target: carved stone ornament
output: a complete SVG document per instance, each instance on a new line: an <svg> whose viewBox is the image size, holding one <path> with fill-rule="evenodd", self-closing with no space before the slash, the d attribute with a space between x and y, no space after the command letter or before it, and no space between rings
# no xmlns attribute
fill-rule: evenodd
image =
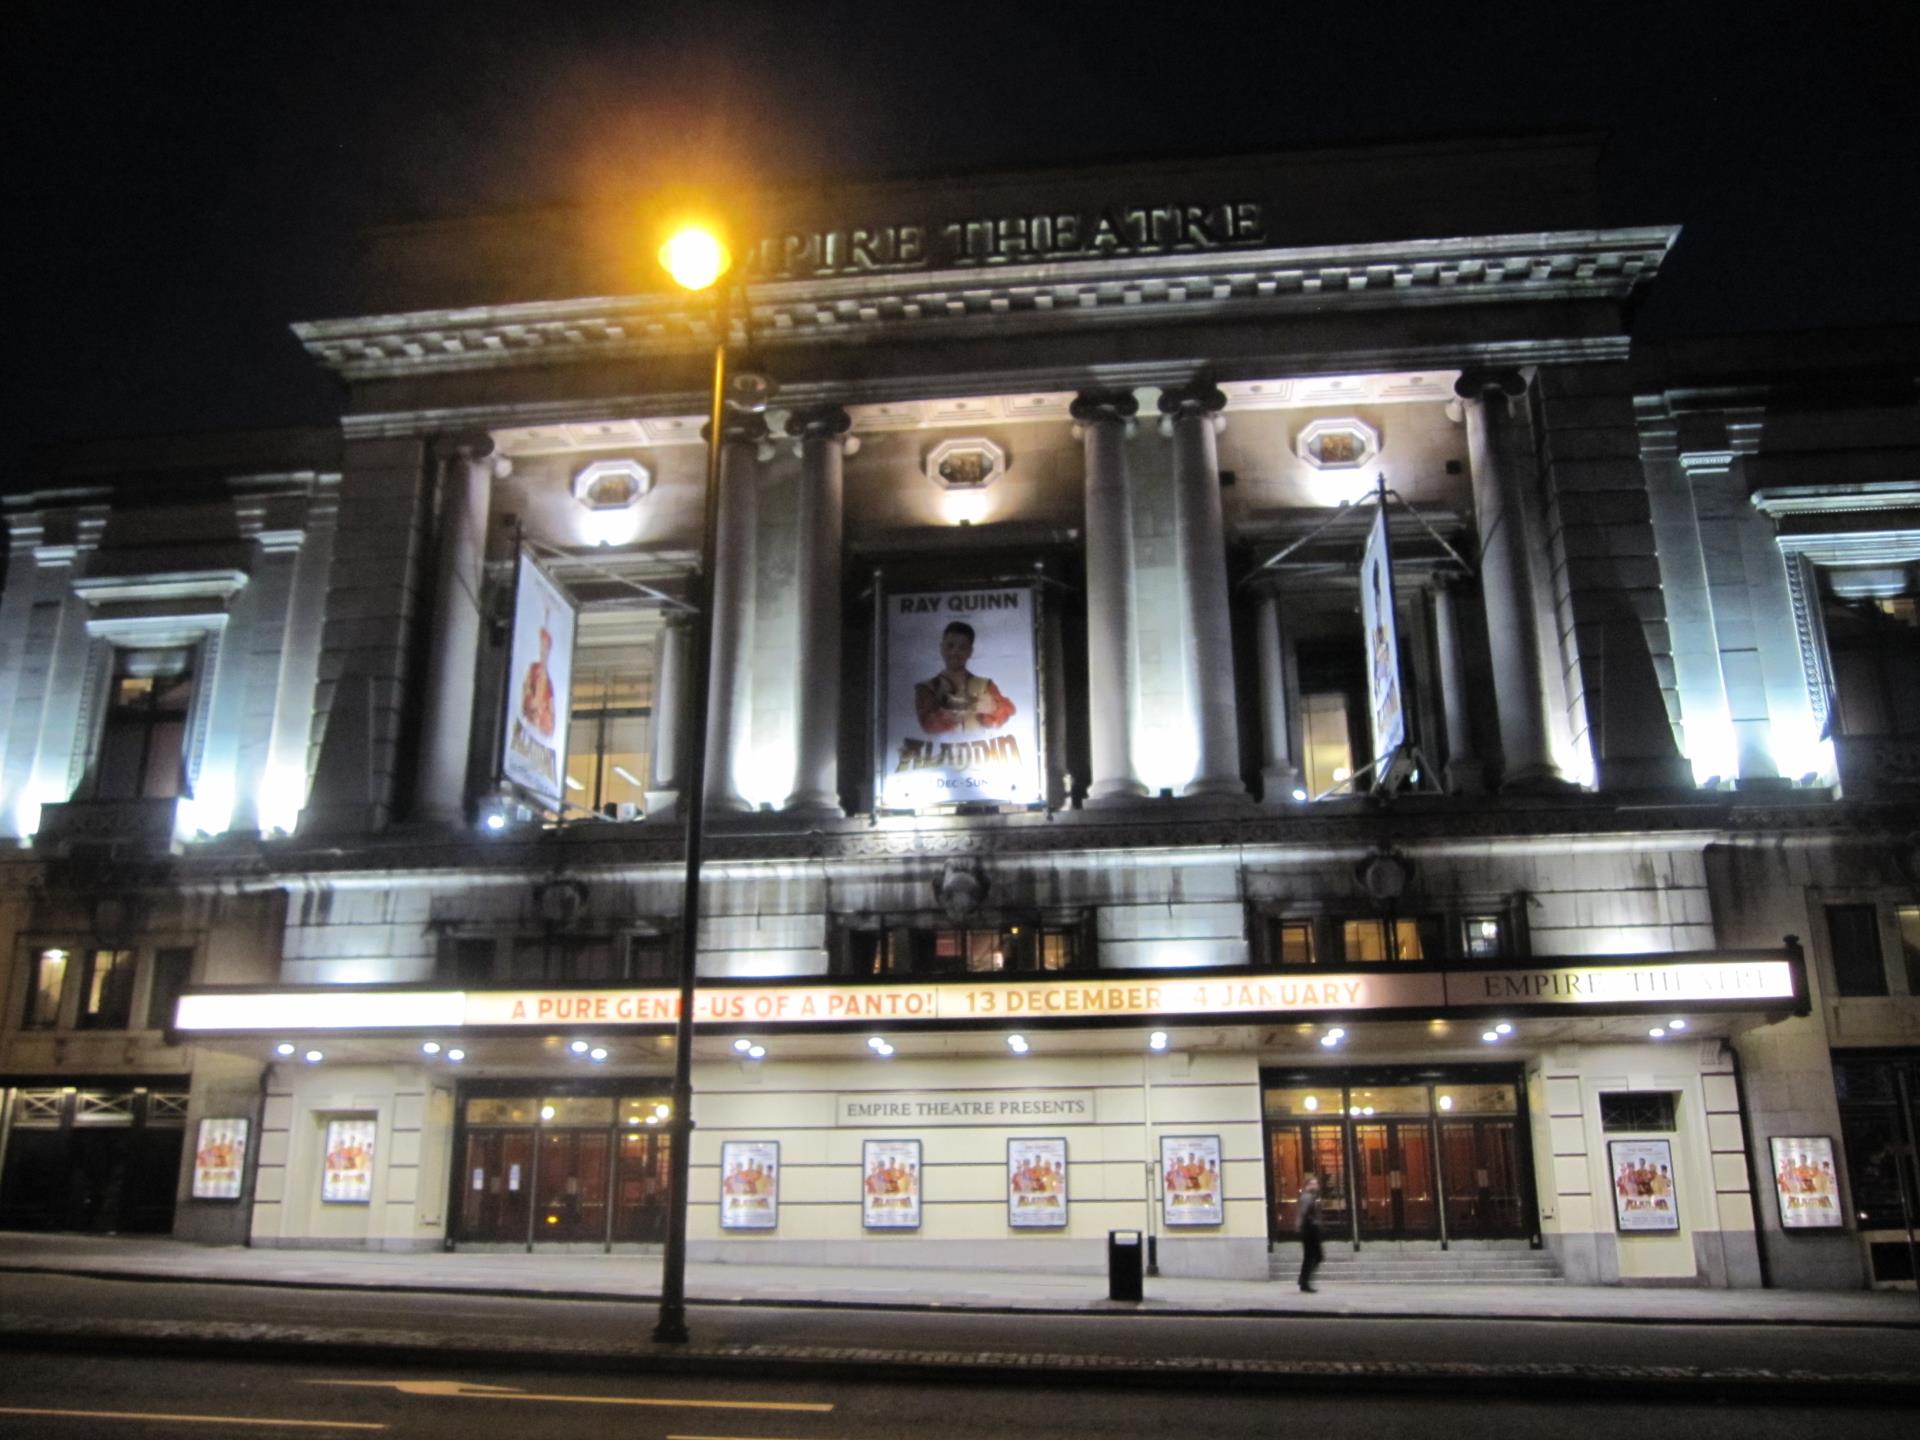
<svg viewBox="0 0 1920 1440"><path fill-rule="evenodd" d="M1302 428L1295 438L1295 452L1302 461L1318 470L1353 470L1371 463L1379 453L1380 447L1378 431L1358 418L1324 418L1315 420Z"/></svg>
<svg viewBox="0 0 1920 1440"><path fill-rule="evenodd" d="M1373 854L1359 866L1359 878L1369 897L1376 903L1388 903L1400 899L1406 892L1411 879L1411 865L1402 857L1393 851Z"/></svg>
<svg viewBox="0 0 1920 1440"><path fill-rule="evenodd" d="M990 886L983 866L975 859L947 860L933 886L936 899L949 919L960 923L975 914L986 899Z"/></svg>
<svg viewBox="0 0 1920 1440"><path fill-rule="evenodd" d="M629 510L651 490L653 482L651 470L633 459L598 460L582 467L572 481L572 492L576 500L590 511Z"/></svg>
<svg viewBox="0 0 1920 1440"><path fill-rule="evenodd" d="M1004 472L1007 463L1005 453L995 442L984 438L944 440L929 452L925 464L925 472L930 480L947 490L982 490Z"/></svg>

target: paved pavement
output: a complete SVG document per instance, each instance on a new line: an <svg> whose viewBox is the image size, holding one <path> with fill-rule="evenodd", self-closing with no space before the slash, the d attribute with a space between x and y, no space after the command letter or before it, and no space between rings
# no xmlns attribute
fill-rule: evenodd
<svg viewBox="0 0 1920 1440"><path fill-rule="evenodd" d="M696 1264L688 1268L687 1295L695 1303L989 1311L1436 1318L1461 1317L1675 1324L1824 1325L1920 1328L1920 1299L1911 1292L1743 1290L1672 1288L1343 1283L1325 1273L1317 1295L1288 1283L1151 1277L1141 1304L1108 1301L1104 1276L967 1270ZM657 1254L387 1253L200 1246L170 1239L0 1233L0 1273L8 1270L254 1285L638 1300L657 1298L661 1263Z"/></svg>

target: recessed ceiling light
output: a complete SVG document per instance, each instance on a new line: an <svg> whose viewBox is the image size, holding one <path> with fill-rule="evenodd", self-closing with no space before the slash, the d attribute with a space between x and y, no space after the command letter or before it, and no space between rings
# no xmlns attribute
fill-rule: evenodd
<svg viewBox="0 0 1920 1440"><path fill-rule="evenodd" d="M569 1048L572 1053L577 1055L587 1053L590 1048L589 1043L583 1040L576 1039L570 1044Z"/></svg>
<svg viewBox="0 0 1920 1440"><path fill-rule="evenodd" d="M1494 1028L1497 1034L1504 1036L1512 1033L1513 1027L1509 1022L1499 1022Z"/></svg>
<svg viewBox="0 0 1920 1440"><path fill-rule="evenodd" d="M318 1063L324 1059L323 1052L317 1049L311 1049L305 1052L304 1059L309 1063Z"/></svg>
<svg viewBox="0 0 1920 1440"><path fill-rule="evenodd" d="M752 1059L758 1060L764 1057L766 1053L765 1047L758 1044L753 1044L746 1053Z"/></svg>
<svg viewBox="0 0 1920 1440"><path fill-rule="evenodd" d="M420 1046L423 1053L430 1056L439 1054L442 1048L438 1042L429 1040L425 1042Z"/></svg>
<svg viewBox="0 0 1920 1440"><path fill-rule="evenodd" d="M1649 1037L1657 1039L1664 1038L1667 1032L1664 1027L1656 1026L1649 1029L1648 1033Z"/></svg>
<svg viewBox="0 0 1920 1440"><path fill-rule="evenodd" d="M293 1055L296 1051L296 1047L292 1043L286 1042L281 1042L275 1046L275 1054L285 1057Z"/></svg>
<svg viewBox="0 0 1920 1440"><path fill-rule="evenodd" d="M752 1047L753 1042L746 1038L742 1037L734 1040L732 1048L736 1053L747 1053Z"/></svg>
<svg viewBox="0 0 1920 1440"><path fill-rule="evenodd" d="M605 1061L608 1056L608 1051L603 1047L594 1047L590 1052L590 1058L597 1062Z"/></svg>
<svg viewBox="0 0 1920 1440"><path fill-rule="evenodd" d="M453 1048L446 1051L446 1057L448 1060L456 1063L462 1061L466 1058L466 1053L463 1049Z"/></svg>
<svg viewBox="0 0 1920 1440"><path fill-rule="evenodd" d="M1330 1028L1327 1032L1329 1036L1337 1041L1344 1038L1347 1033L1343 1027L1335 1026Z"/></svg>
<svg viewBox="0 0 1920 1440"><path fill-rule="evenodd" d="M1667 1022L1667 1029L1675 1031L1682 1031L1687 1028L1688 1022L1683 1018L1675 1018Z"/></svg>
<svg viewBox="0 0 1920 1440"><path fill-rule="evenodd" d="M1497 1042L1500 1038L1497 1032L1493 1030L1484 1031L1482 1037L1483 1042L1490 1043Z"/></svg>
<svg viewBox="0 0 1920 1440"><path fill-rule="evenodd" d="M1166 1031L1156 1031L1151 1033L1148 1042L1150 1049L1157 1051L1164 1051L1170 1042Z"/></svg>

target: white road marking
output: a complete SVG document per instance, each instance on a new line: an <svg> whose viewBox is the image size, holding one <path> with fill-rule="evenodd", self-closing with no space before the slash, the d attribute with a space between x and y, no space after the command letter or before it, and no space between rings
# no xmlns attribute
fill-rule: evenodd
<svg viewBox="0 0 1920 1440"><path fill-rule="evenodd" d="M326 1429L344 1429L384 1431L390 1427L383 1423L288 1419L152 1412L135 1412L19 1407L0 1407L0 1414L27 1416L77 1418L112 1420L253 1426L272 1426Z"/></svg>
<svg viewBox="0 0 1920 1440"><path fill-rule="evenodd" d="M478 1384L456 1380L321 1380L303 1382L314 1385L394 1389L402 1393L442 1398L472 1398L582 1404L820 1413L829 1413L835 1408L832 1403L806 1402L750 1401L573 1395L533 1393L511 1387Z"/></svg>

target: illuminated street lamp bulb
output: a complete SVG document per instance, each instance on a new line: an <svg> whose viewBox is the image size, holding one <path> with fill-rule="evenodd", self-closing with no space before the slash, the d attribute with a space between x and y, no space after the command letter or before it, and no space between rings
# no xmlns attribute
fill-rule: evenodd
<svg viewBox="0 0 1920 1440"><path fill-rule="evenodd" d="M1165 1031L1156 1031L1151 1033L1148 1043L1151 1050L1158 1051L1163 1051L1168 1047L1169 1037Z"/></svg>
<svg viewBox="0 0 1920 1440"><path fill-rule="evenodd" d="M1502 1022L1497 1024L1494 1028L1497 1034L1504 1036L1512 1033L1513 1027L1509 1022Z"/></svg>
<svg viewBox="0 0 1920 1440"><path fill-rule="evenodd" d="M280 1056L285 1057L291 1056L295 1053L296 1047L292 1044L287 1042L283 1042L275 1046L275 1053Z"/></svg>
<svg viewBox="0 0 1920 1440"><path fill-rule="evenodd" d="M758 1060L764 1058L766 1051L765 1047L761 1045L755 1044L746 1052L751 1059Z"/></svg>
<svg viewBox="0 0 1920 1440"><path fill-rule="evenodd" d="M594 1047L590 1052L590 1058L597 1062L602 1062L606 1060L608 1056L608 1051L603 1047Z"/></svg>
<svg viewBox="0 0 1920 1440"><path fill-rule="evenodd" d="M324 1058L323 1052L317 1049L313 1049L305 1052L304 1059L309 1063L316 1064L322 1061Z"/></svg>
<svg viewBox="0 0 1920 1440"><path fill-rule="evenodd" d="M660 248L658 257L662 266L682 288L692 291L706 290L722 277L731 266L732 258L728 248L713 232L697 225L687 225L676 231Z"/></svg>
<svg viewBox="0 0 1920 1440"><path fill-rule="evenodd" d="M449 1061L457 1063L463 1061L466 1057L466 1053L463 1049L456 1048L446 1051L446 1057Z"/></svg>
<svg viewBox="0 0 1920 1440"><path fill-rule="evenodd" d="M578 1055L587 1053L590 1048L588 1042L581 1040L574 1040L569 1047L572 1053Z"/></svg>
<svg viewBox="0 0 1920 1440"><path fill-rule="evenodd" d="M743 1037L735 1040L732 1047L736 1053L746 1053L751 1050L753 1042Z"/></svg>
<svg viewBox="0 0 1920 1440"><path fill-rule="evenodd" d="M1667 1022L1667 1029L1674 1031L1682 1031L1686 1029L1688 1022L1682 1018L1675 1018Z"/></svg>
<svg viewBox="0 0 1920 1440"><path fill-rule="evenodd" d="M439 1043L431 1040L423 1043L421 1047L422 1053L430 1056L439 1054L442 1048Z"/></svg>

